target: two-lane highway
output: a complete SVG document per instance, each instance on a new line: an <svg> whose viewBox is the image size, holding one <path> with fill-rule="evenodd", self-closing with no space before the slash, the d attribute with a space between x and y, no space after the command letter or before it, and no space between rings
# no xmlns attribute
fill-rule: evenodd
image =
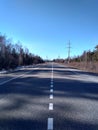
<svg viewBox="0 0 98 130"><path fill-rule="evenodd" d="M0 92L0 130L98 130L98 75L91 74L67 67L66 66L54 63L49 63L41 65L40 65L36 68L31 68L23 72L18 73L16 78L12 76L8 77L12 74L7 75L7 79L6 80L3 76L3 82L1 79ZM9 79L14 78L11 80ZM14 75L15 77L15 72Z"/></svg>

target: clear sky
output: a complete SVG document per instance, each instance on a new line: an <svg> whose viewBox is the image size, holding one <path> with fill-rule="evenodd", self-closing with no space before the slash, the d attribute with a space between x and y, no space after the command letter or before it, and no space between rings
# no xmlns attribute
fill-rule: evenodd
<svg viewBox="0 0 98 130"><path fill-rule="evenodd" d="M2 34L6 34L9 38L13 38L13 41L21 41L23 46L26 46L32 53L40 55L42 58L46 58L46 56L50 59L57 58L59 55L62 59L67 57L68 49L68 43L70 39L71 47L71 56L80 55L85 50L93 50L94 48L98 43L98 0L0 0L0 31Z"/></svg>

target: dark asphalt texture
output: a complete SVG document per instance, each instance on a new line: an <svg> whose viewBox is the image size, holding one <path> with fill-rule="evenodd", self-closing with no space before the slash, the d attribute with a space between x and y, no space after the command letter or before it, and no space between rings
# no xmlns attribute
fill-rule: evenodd
<svg viewBox="0 0 98 130"><path fill-rule="evenodd" d="M24 73L25 73L23 76L8 82L2 85L0 85L0 130L47 130L47 122L48 118L53 118L54 122L53 123L53 130L98 130L98 75L97 75L90 73L79 71L66 66L54 63L53 66L53 82L54 88L53 86L54 91L53 93L54 97L53 100L49 100L50 90L50 85L52 69L52 63L46 63L48 64L38 65L37 69L31 68L21 71L14 73L14 75L20 75ZM49 111L49 103L52 102L54 107L53 106L53 111ZM8 79L13 78L8 75ZM6 81L5 77L2 81Z"/></svg>

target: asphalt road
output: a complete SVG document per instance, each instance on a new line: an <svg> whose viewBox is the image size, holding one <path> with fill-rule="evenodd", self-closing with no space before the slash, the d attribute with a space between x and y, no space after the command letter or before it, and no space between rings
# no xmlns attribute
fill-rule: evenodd
<svg viewBox="0 0 98 130"><path fill-rule="evenodd" d="M49 64L38 65L38 66L34 68L32 67L25 70L15 72L10 74L6 74L0 75L0 130L98 130L98 75L85 72L62 65L53 63L47 63Z"/></svg>

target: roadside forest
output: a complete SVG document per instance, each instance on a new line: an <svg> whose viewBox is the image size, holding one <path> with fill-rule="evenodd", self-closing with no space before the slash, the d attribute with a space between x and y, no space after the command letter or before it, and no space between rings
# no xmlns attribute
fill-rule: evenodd
<svg viewBox="0 0 98 130"><path fill-rule="evenodd" d="M84 51L81 55L72 57L69 58L71 59L65 58L67 59L55 59L52 61L66 64L68 64L68 66L69 66L80 69L87 71L92 72L98 73L98 45L96 45L93 50L94 51L87 50L89 51Z"/></svg>
<svg viewBox="0 0 98 130"><path fill-rule="evenodd" d="M8 39L5 35L1 35L0 33L0 70L6 69L5 70L11 69L15 69L17 67L31 65L35 64L42 63L44 62L42 58L40 56L32 54L33 53L30 53L28 49L22 46L23 45L19 43L21 42L18 42L14 44L13 44L12 40Z"/></svg>

